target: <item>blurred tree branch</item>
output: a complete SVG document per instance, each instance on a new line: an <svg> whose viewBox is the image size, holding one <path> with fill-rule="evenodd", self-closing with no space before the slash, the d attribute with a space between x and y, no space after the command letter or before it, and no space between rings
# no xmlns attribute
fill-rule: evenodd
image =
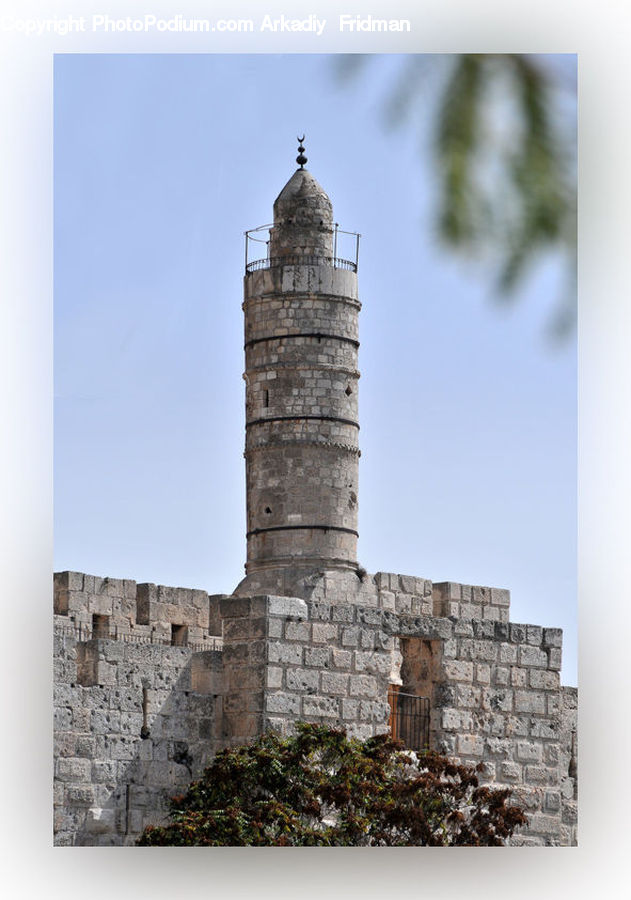
<svg viewBox="0 0 631 900"><path fill-rule="evenodd" d="M462 255L490 263L497 297L505 301L513 298L531 270L549 250L563 254L567 281L550 327L554 336L568 335L574 328L576 315L576 90L568 68L555 65L555 57L517 54L466 54L458 55L401 55L395 85L383 101L385 125L390 128L410 127L420 107L432 106L431 158L438 177L436 225L438 235L446 247ZM338 74L343 81L355 76L381 57L355 54L337 58Z"/></svg>

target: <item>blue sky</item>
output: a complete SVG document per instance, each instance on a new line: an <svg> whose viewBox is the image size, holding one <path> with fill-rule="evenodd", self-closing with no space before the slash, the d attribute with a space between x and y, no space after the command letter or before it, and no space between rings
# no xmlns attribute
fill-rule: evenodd
<svg viewBox="0 0 631 900"><path fill-rule="evenodd" d="M309 169L330 195L340 227L360 232L360 422L359 557L366 568L511 589L513 620L565 628L563 681L576 684L576 352L574 338L552 346L544 337L561 285L559 260L545 260L510 306L494 303L486 270L445 253L434 238L435 175L426 152L431 102L420 105L415 127L393 132L383 127L382 104L402 65L400 56L377 58L355 82L341 85L331 56L57 55L55 70L55 567L230 593L242 577L245 558L244 411L242 312L243 231L271 220L273 201L295 168L296 135L305 133ZM573 58L557 61L573 75Z"/></svg>

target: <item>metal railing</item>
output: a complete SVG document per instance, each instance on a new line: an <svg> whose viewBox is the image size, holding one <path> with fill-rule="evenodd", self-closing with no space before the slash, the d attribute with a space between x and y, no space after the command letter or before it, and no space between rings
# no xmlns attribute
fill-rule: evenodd
<svg viewBox="0 0 631 900"><path fill-rule="evenodd" d="M389 722L391 733L393 738L401 741L407 749L418 751L429 749L430 724L430 703L428 698L410 694L400 691L397 686L391 686L388 695L388 700L391 710Z"/></svg>
<svg viewBox="0 0 631 900"><path fill-rule="evenodd" d="M263 270L285 265L328 265L334 268L343 269L354 272L358 270L355 262L337 257L322 256L316 255L287 255L281 257L265 258L252 261L246 264L246 273L249 274L255 271Z"/></svg>
<svg viewBox="0 0 631 900"><path fill-rule="evenodd" d="M358 266L360 233L348 231L339 228L339 223L334 223L333 236L333 252L331 256L317 255L288 255L280 257L270 257L270 251L272 247L271 234L274 227L272 224L263 225L245 232L245 268L246 274L283 265L316 265L325 264L337 268L357 272ZM262 259L249 260L251 242L263 244L266 249L266 257ZM354 243L354 261L338 256L340 242L343 248L342 252L348 253L351 249L349 244ZM339 240L340 234L348 237Z"/></svg>

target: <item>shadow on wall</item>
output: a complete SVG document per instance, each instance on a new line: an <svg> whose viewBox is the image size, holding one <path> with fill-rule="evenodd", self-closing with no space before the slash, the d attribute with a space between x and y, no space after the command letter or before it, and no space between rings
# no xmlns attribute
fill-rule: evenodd
<svg viewBox="0 0 631 900"><path fill-rule="evenodd" d="M65 666L70 679L56 686L55 845L98 846L133 845L145 826L165 821L168 798L184 789L209 764L222 738L217 733L221 717L221 651L194 652L185 647L143 644L139 645L99 639L81 642L64 635L59 640L57 659Z"/></svg>

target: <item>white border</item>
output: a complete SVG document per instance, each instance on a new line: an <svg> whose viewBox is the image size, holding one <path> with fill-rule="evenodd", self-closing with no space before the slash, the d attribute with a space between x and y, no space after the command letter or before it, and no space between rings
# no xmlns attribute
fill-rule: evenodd
<svg viewBox="0 0 631 900"><path fill-rule="evenodd" d="M628 631L627 595L631 565L627 533L630 484L628 247L624 227L630 209L629 16L622 2L579 3L568 0L453 0L395 3L314 3L267 4L270 14L335 16L339 11L411 18L413 33L399 36L277 35L246 43L234 37L215 46L191 45L183 36L58 37L26 38L0 30L0 108L2 113L0 238L3 254L0 317L2 389L2 556L4 560L3 733L5 797L2 816L8 865L3 880L10 896L66 897L87 890L93 897L298 896L362 896L494 897L571 896L587 893L625 897L628 791L625 771L629 740L628 674L624 640ZM54 850L51 844L50 783L50 647L48 610L52 553L52 347L52 188L52 53L57 52L156 52L169 52L434 52L578 52L580 85L580 686L580 848L575 850L500 849L492 857L468 847L448 857L425 850L313 851L250 850L129 852L115 848L105 856L98 849ZM165 15L260 14L262 4L174 3L73 2L29 4L29 16L103 13L126 15L151 9ZM12 0L0 15L25 16L24 6Z"/></svg>

